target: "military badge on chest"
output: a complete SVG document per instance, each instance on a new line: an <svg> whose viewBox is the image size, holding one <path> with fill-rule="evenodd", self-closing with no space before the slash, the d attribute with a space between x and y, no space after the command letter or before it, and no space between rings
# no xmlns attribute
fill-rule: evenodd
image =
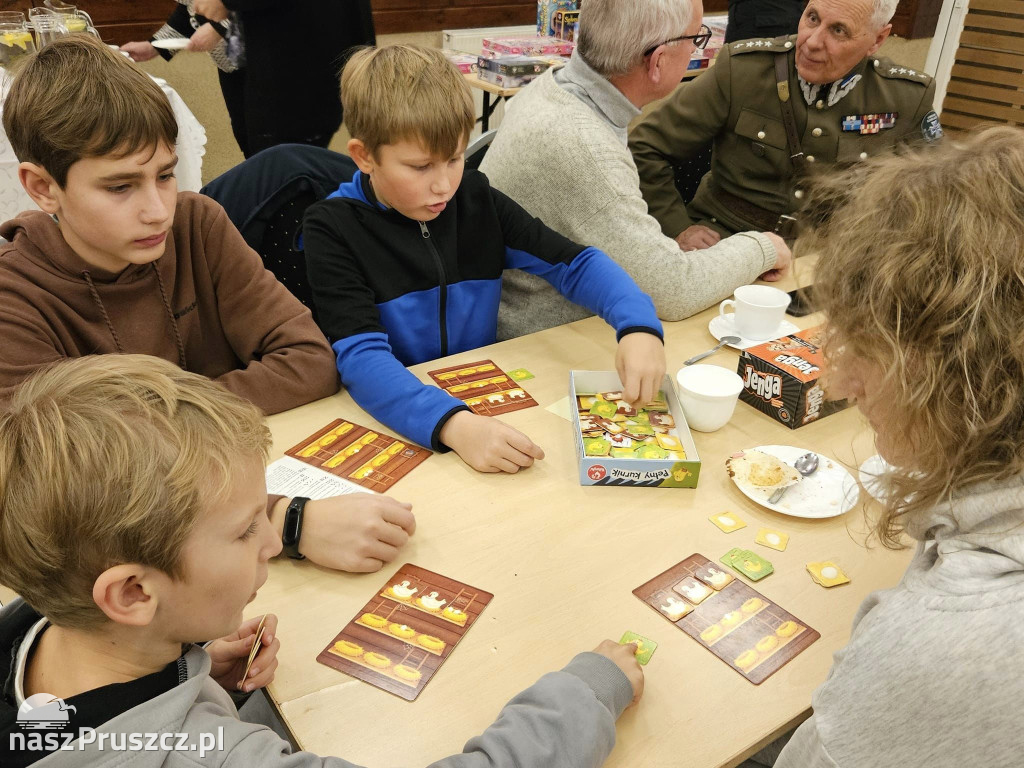
<svg viewBox="0 0 1024 768"><path fill-rule="evenodd" d="M864 115L853 115L844 117L841 124L843 132L856 132L862 135L871 135L895 127L899 113L877 113Z"/></svg>

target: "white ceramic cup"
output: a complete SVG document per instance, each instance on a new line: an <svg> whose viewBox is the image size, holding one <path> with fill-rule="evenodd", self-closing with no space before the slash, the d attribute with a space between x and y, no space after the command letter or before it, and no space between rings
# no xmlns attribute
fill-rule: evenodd
<svg viewBox="0 0 1024 768"><path fill-rule="evenodd" d="M748 285L737 288L734 293L734 299L727 299L720 304L720 316L731 320L735 328L744 339L755 341L766 341L774 338L791 300L787 293L776 288L759 285ZM732 306L735 312L726 312L727 306Z"/></svg>
<svg viewBox="0 0 1024 768"><path fill-rule="evenodd" d="M690 428L702 432L714 432L729 422L734 412L739 393L743 388L743 380L735 372L716 365L693 365L684 367L678 371L677 377L679 400Z"/></svg>

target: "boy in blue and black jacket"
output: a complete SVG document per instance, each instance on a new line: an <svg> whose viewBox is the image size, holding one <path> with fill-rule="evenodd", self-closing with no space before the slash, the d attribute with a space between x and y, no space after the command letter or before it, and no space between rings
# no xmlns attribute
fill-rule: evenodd
<svg viewBox="0 0 1024 768"><path fill-rule="evenodd" d="M488 183L482 173L464 170L464 151L475 119L468 84L439 51L411 45L362 50L351 58L342 76L343 110L351 139L347 147L360 172L329 198L308 208L304 225L305 253L319 319L337 356L342 382L361 406L380 421L434 450L452 449L477 470L515 472L543 457L543 451L524 435L496 419L475 415L459 400L438 388L421 383L405 366L494 343L503 269L520 269L544 277L564 295L602 317L615 329L619 342L617 362L626 401L646 402L656 395L666 369L661 326L650 298L604 252L574 243L550 229Z"/></svg>

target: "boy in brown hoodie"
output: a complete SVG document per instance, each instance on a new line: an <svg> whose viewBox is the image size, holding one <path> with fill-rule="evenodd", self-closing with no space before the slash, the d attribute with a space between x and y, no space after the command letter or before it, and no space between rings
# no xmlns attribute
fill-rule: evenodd
<svg viewBox="0 0 1024 768"><path fill-rule="evenodd" d="M174 176L177 127L170 104L158 86L128 60L89 36L72 36L46 46L17 73L3 108L3 125L20 162L19 181L41 210L24 213L0 227L0 236L11 242L0 248L0 409L6 408L17 385L40 368L62 359L107 353L139 353L160 357L218 382L271 415L332 394L338 390L338 377L331 349L307 310L261 263L214 200L177 189ZM300 550L322 565L350 570L375 570L394 555L414 526L408 506L383 497L358 494L311 503L306 513L292 513L293 556ZM272 498L272 518L282 530L289 500Z"/></svg>

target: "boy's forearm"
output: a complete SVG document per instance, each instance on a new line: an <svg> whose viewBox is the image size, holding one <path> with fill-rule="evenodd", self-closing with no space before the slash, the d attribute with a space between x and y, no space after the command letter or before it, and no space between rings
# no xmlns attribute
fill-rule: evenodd
<svg viewBox="0 0 1024 768"><path fill-rule="evenodd" d="M321 334L307 313L307 318L295 317L278 326L268 348L254 350L250 361L245 368L237 369L222 375L216 379L233 392L251 401L269 415L285 411L336 393L340 387L333 354L322 335L317 339L313 334Z"/></svg>
<svg viewBox="0 0 1024 768"><path fill-rule="evenodd" d="M419 444L437 451L448 450L440 441L439 431L455 409L466 409L464 403L437 387L423 383L410 372L391 354L386 335L382 333L367 333L334 342L334 350L337 354L342 381L355 401L374 418Z"/></svg>

